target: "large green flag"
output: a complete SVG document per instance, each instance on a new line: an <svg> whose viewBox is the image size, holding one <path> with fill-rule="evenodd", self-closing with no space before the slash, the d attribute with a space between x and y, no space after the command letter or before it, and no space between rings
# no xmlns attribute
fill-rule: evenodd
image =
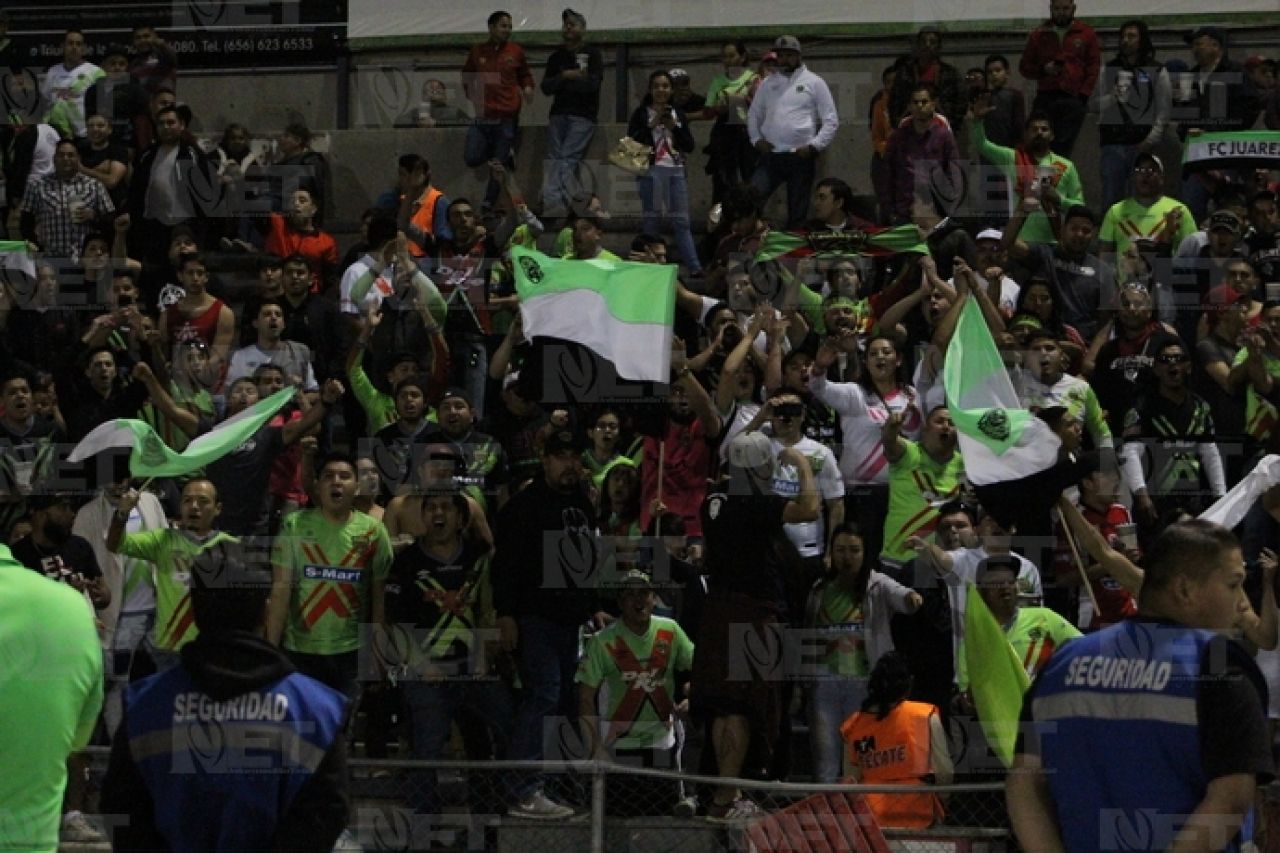
<svg viewBox="0 0 1280 853"><path fill-rule="evenodd" d="M974 585L968 583L963 646L971 694L989 744L1006 766L1010 766L1013 758L1023 697L1030 684L1030 679L999 624Z"/></svg>
<svg viewBox="0 0 1280 853"><path fill-rule="evenodd" d="M668 381L675 306L675 266L598 259L580 260L557 259L518 246L511 249L525 335L554 337L577 342L613 363L618 375L624 379L663 382Z"/></svg>
<svg viewBox="0 0 1280 853"><path fill-rule="evenodd" d="M176 477L207 466L231 452L245 442L294 397L296 389L289 386L251 406L192 441L182 453L177 453L167 446L146 422L134 419L116 419L102 424L90 432L73 450L68 459L75 464L106 449L131 448L130 471L134 477Z"/></svg>

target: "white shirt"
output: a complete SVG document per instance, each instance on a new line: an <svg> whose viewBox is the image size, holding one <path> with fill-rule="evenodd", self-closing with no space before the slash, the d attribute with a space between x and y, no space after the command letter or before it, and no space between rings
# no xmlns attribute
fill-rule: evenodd
<svg viewBox="0 0 1280 853"><path fill-rule="evenodd" d="M38 124L36 130L36 140L33 152L32 166L28 181L35 180L53 173L54 169L53 162L57 144L61 138L57 129L47 124Z"/></svg>
<svg viewBox="0 0 1280 853"><path fill-rule="evenodd" d="M824 80L801 65L790 76L780 71L766 78L759 88L748 113L748 131L753 145L763 139L773 145L776 153L788 153L807 145L821 151L833 143L839 124L838 114L829 89Z"/></svg>
<svg viewBox="0 0 1280 853"><path fill-rule="evenodd" d="M252 377L257 368L266 364L276 364L284 370L286 382L291 381L292 375L302 377L302 388L307 391L318 391L319 387L312 368L310 349L305 345L295 341L281 340L278 348L271 351L263 350L256 344L236 349L230 360L224 386L228 388L239 378Z"/></svg>
<svg viewBox="0 0 1280 853"><path fill-rule="evenodd" d="M69 117L76 137L86 137L85 95L89 87L85 83L103 72L95 65L88 62L83 62L73 69L67 69L63 63L59 62L47 70L41 91L46 101L72 101L75 107L70 111Z"/></svg>
<svg viewBox="0 0 1280 853"><path fill-rule="evenodd" d="M830 449L813 439L802 437L793 447L809 459L823 502L844 497L845 490L834 455ZM784 525L785 531L801 557L821 556L826 550L824 518L821 512L815 521L788 523ZM775 473L772 485L775 494L790 498L800 494L800 473L793 465L779 465ZM776 458L787 446L775 438L770 439Z"/></svg>
<svg viewBox="0 0 1280 853"><path fill-rule="evenodd" d="M175 224L187 218L178 197L177 184L177 160L180 146L174 145L161 148L154 161L145 197L145 218L155 219L167 224Z"/></svg>
<svg viewBox="0 0 1280 853"><path fill-rule="evenodd" d="M911 440L919 439L924 419L917 394L911 387L891 393L887 399L877 394L871 399L860 384L853 382L842 383L828 382L823 376L810 379L810 390L820 400L830 406L840 415L843 441L839 462L839 468L846 486L888 483L889 465L880 433L890 413L904 413L902 436Z"/></svg>
<svg viewBox="0 0 1280 853"><path fill-rule="evenodd" d="M385 266L379 273L373 284L358 305L352 298L352 290L355 282L374 268L376 262L371 255L366 254L349 266L343 275L340 284L340 312L346 314L362 314L381 305L383 299L394 294L394 271L390 265Z"/></svg>

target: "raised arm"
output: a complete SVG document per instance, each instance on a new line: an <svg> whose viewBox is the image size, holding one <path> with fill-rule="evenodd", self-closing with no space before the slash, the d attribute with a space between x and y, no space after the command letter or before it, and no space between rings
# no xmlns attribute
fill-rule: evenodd
<svg viewBox="0 0 1280 853"><path fill-rule="evenodd" d="M707 437L713 439L719 436L722 428L722 421L711 398L686 364L684 343L678 338L673 338L671 360L671 366L675 376L672 385L679 384L688 395L691 407L697 417L702 423Z"/></svg>
<svg viewBox="0 0 1280 853"><path fill-rule="evenodd" d="M321 423L327 412L338 402L345 390L341 382L331 378L325 382L316 405L310 406L300 418L287 422L282 429L282 443L287 446L297 441ZM302 393L299 388L299 397Z"/></svg>
<svg viewBox="0 0 1280 853"><path fill-rule="evenodd" d="M1144 574L1128 557L1111 547L1099 530L1086 520L1075 505L1065 497L1060 497L1058 503L1058 508L1064 520L1076 538L1077 543L1101 568L1108 575L1127 590L1136 595L1140 590Z"/></svg>
<svg viewBox="0 0 1280 853"><path fill-rule="evenodd" d="M195 413L177 404L165 388L161 385L148 363L138 362L132 370L133 378L145 384L152 403L167 418L184 433L193 439L198 434L199 418Z"/></svg>

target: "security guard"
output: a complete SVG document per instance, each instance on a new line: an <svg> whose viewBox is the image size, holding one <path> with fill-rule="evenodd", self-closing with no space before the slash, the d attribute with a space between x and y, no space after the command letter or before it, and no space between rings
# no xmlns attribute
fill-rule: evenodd
<svg viewBox="0 0 1280 853"><path fill-rule="evenodd" d="M348 822L344 731L349 705L342 694L294 671L285 654L262 638L271 571L247 563L243 547L225 542L201 554L193 564L191 602L200 636L182 648L182 665L131 685L126 695L124 718L115 738L102 797L103 813L125 816L125 825L115 830L115 849L167 849L193 851L280 849L330 851Z"/></svg>
<svg viewBox="0 0 1280 853"><path fill-rule="evenodd" d="M891 651L882 656L873 669L868 682L868 695L860 710L848 718L841 727L841 734L847 745L845 768L852 782L870 785L899 785L950 784L954 770L947 748L947 738L936 705L906 700L912 688L912 677L906 662L898 653ZM935 795L927 793L875 793L866 795L867 802L881 826L900 828L925 828L942 819L944 812L941 800Z"/></svg>
<svg viewBox="0 0 1280 853"><path fill-rule="evenodd" d="M1250 838L1255 787L1273 777L1273 764L1265 712L1267 687L1249 655L1221 634L1234 629L1249 605L1243 590L1245 571L1239 543L1227 529L1196 520L1172 526L1160 535L1148 554L1138 616L1060 647L1024 698L1022 736L1006 787L1009 812L1020 844L1027 850L1234 850Z"/></svg>

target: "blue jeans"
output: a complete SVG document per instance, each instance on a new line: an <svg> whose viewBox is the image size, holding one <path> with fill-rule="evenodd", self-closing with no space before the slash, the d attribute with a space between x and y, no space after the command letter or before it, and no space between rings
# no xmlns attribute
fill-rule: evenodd
<svg viewBox="0 0 1280 853"><path fill-rule="evenodd" d="M785 184L787 195L787 212L786 229L799 228L807 218L810 204L810 195L816 172L816 157L803 158L793 153L770 152L762 156L750 181L761 195L762 204L767 203L768 199L779 186Z"/></svg>
<svg viewBox="0 0 1280 853"><path fill-rule="evenodd" d="M405 697L413 732L412 758L419 760L440 760L449 739L453 722L462 713L475 715L487 725L494 737L498 758L504 755L513 731L513 699L504 682L496 680L451 680L439 682L409 681L404 684ZM416 812L435 815L440 812L437 791L437 772L431 769L414 773L415 781L410 801Z"/></svg>
<svg viewBox="0 0 1280 853"><path fill-rule="evenodd" d="M683 167L674 166L651 166L647 173L636 178L643 209L643 229L646 234L658 235L663 218L670 223L680 257L691 274L700 273L701 267L690 228L687 178ZM665 211L665 217L660 214L660 209Z"/></svg>
<svg viewBox="0 0 1280 853"><path fill-rule="evenodd" d="M1137 153L1137 145L1114 144L1101 146L1099 167L1101 175L1103 202L1099 212L1103 215L1116 203L1124 199L1128 194L1129 183Z"/></svg>
<svg viewBox="0 0 1280 853"><path fill-rule="evenodd" d="M832 677L815 681L811 690L809 700L810 739L815 782L822 784L833 784L840 778L843 764L844 745L840 732L841 725L854 713L860 709L861 703L867 694L867 681L852 677Z"/></svg>
<svg viewBox="0 0 1280 853"><path fill-rule="evenodd" d="M568 213L569 203L582 195L582 189L576 174L578 165L584 156L593 137L596 125L594 121L578 116L560 114L549 116L547 159L542 190L543 216L562 216Z"/></svg>
<svg viewBox="0 0 1280 853"><path fill-rule="evenodd" d="M524 694L517 710L510 754L511 760L536 761L544 758L544 736L550 723L556 730L568 730L566 718L574 715L576 690L574 681L579 647L579 626L556 623L539 616L518 617L519 643L519 672ZM540 789L540 779L526 777L520 783L517 795L521 800ZM552 755L552 759L563 760L586 758L578 755Z"/></svg>
<svg viewBox="0 0 1280 853"><path fill-rule="evenodd" d="M517 129L517 122L516 118L492 119L482 119L478 118L469 127L465 142L464 153L464 161L469 168L476 168L492 160L497 160L506 166L510 172L514 169L513 153ZM496 203L501 191L501 185L491 178L488 183L484 200L485 204L491 207Z"/></svg>

